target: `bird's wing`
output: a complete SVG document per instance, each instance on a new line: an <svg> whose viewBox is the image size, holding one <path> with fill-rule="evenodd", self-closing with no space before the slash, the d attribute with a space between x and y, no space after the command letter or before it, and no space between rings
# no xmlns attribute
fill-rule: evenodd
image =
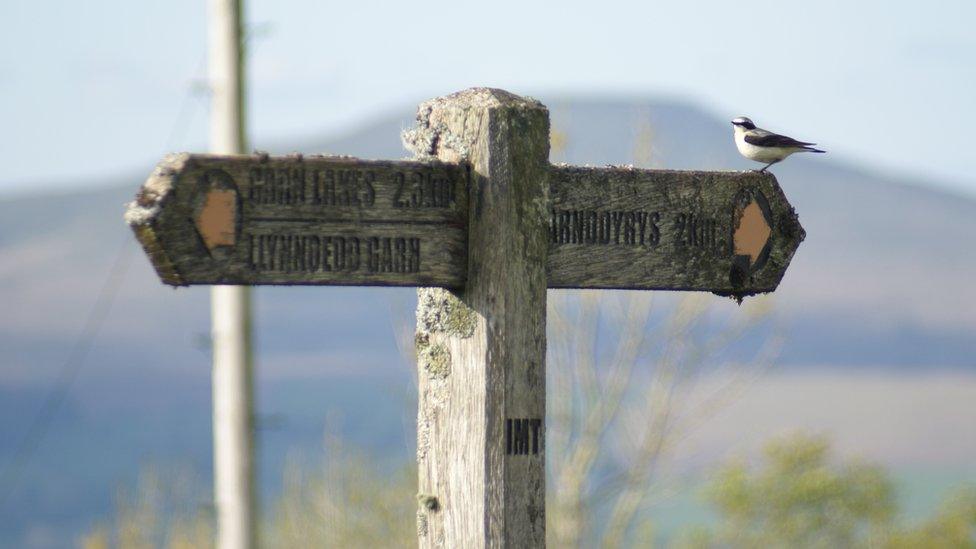
<svg viewBox="0 0 976 549"><path fill-rule="evenodd" d="M801 142L787 136L781 135L765 130L758 129L745 133L744 140L748 143L756 146L765 147L780 147L787 148L792 147L801 148L813 145L815 143Z"/></svg>

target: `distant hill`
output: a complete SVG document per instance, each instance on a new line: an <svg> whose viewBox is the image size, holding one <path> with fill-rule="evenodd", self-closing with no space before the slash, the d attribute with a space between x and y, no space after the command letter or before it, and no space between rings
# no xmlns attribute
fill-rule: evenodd
<svg viewBox="0 0 976 549"><path fill-rule="evenodd" d="M161 285L121 219L123 209L152 167L143 173L97 183L98 190L0 200L0 300L6 313L0 319L0 465L4 467L64 361L119 250L129 254L130 265L113 308L63 408L0 514L0 537L18 540L32 528L77 529L108 506L114 483L131 478L138 463L147 459L185 459L207 471L209 459L208 293L202 288L175 290ZM791 330L780 361L781 368L890 369L913 371L950 368L976 371L976 252L976 201L923 187L921 181L896 181L833 161L830 156L794 159L773 168L808 233L775 296L775 313ZM262 438L268 474L279 471L284 447L319 444L323 395L359 410L343 419L343 429L364 443L408 456L414 418L403 413L414 397L409 368L394 334L410 331L414 293L407 289L307 288L261 288L256 297L261 413L283 415L286 424ZM682 102L542 98L550 107L554 127L564 144L552 160L581 164L636 164L667 168L734 169L754 168L734 152L729 124ZM371 158L404 158L398 134L412 123L412 108L406 108L346 136L258 147L272 152L339 153ZM733 310L731 301L715 298L717 309Z"/></svg>
<svg viewBox="0 0 976 549"><path fill-rule="evenodd" d="M976 317L965 304L976 304L976 254L969 252L968 239L976 235L976 201L902 181L891 181L856 168L833 163L828 157L792 158L774 169L808 234L775 296L778 311L795 330L783 357L789 364L923 368L931 366L971 367L974 363ZM0 357L7 366L5 379L43 380L46 369L38 364L38 352L54 353L74 336L120 245L134 242L120 218L123 203L130 200L145 174L134 174L92 191L0 201L0 301L16 313L0 318ZM688 105L642 101L560 100L548 100L555 129L565 136L563 150L554 152L553 160L592 165L635 163L635 157L650 157L644 164L670 168L741 169L754 166L738 156L731 142L728 124ZM388 295L397 295L409 309L412 290L310 289L259 289L259 321L264 351L320 354L322 333L334 333L346 352L361 352L361 342L375 338L376 326L389 327ZM173 290L158 283L141 252L136 250L132 268L102 336L101 345L135 352L175 352L172 340L190 341L207 330L205 289ZM402 114L375 121L342 138L263 147L274 153L296 151L352 154L368 158L398 158L406 155L399 142L399 132L411 124L412 114L407 108ZM344 320L331 326L317 303L321 298L346 311ZM392 347L380 350L371 343L376 362L384 362ZM160 360L167 375L173 375L173 360Z"/></svg>

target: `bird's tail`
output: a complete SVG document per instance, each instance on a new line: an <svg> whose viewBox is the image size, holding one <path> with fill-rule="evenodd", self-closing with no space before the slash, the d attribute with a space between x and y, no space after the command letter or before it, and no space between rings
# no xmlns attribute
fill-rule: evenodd
<svg viewBox="0 0 976 549"><path fill-rule="evenodd" d="M802 148L802 151L805 152L821 153L825 153L826 151L807 145Z"/></svg>

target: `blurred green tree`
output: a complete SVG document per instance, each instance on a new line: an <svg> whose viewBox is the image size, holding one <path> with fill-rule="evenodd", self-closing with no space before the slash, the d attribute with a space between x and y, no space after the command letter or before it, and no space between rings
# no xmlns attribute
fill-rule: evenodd
<svg viewBox="0 0 976 549"><path fill-rule="evenodd" d="M688 532L674 545L689 548L719 547L818 548L854 547L905 548L945 548L976 547L976 489L966 488L948 499L936 515L918 527L899 527L896 491L887 473L878 465L855 462L843 463L831 459L829 443L824 437L799 433L771 440L764 449L762 465L753 471L744 461L733 462L720 469L706 490L707 497L719 513L721 524L714 530L699 528Z"/></svg>
<svg viewBox="0 0 976 549"><path fill-rule="evenodd" d="M966 486L959 489L945 500L936 514L931 518L915 528L895 532L886 539L885 547L889 549L937 549L976 548L976 486Z"/></svg>

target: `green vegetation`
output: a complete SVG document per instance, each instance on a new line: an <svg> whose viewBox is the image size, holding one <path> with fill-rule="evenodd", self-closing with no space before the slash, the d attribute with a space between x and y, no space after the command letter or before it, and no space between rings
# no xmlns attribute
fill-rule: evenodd
<svg viewBox="0 0 976 549"><path fill-rule="evenodd" d="M704 495L720 516L716 526L691 529L664 546L683 548L797 548L874 547L886 549L976 548L976 487L964 488L947 498L932 518L915 525L900 524L895 486L881 466L833 459L826 438L800 434L773 440L766 446L761 464L752 468L741 460L721 466L707 487ZM262 547L411 547L416 545L416 509L419 503L413 466L377 476L378 465L365 454L332 448L327 453L327 465L312 472L293 465L286 470L283 493L268 510L261 527ZM120 492L114 518L92 530L79 544L86 549L200 548L213 545L213 515L199 484L186 474L146 469L134 492ZM623 546L650 546L654 538L653 515L640 514ZM580 519L580 515L565 516L559 507L549 510L550 538L569 520Z"/></svg>
<svg viewBox="0 0 976 549"><path fill-rule="evenodd" d="M184 471L146 467L142 472L134 490L120 490L116 496L116 514L110 521L97 526L79 541L79 545L85 549L107 549L114 546L123 549L148 549L160 547L171 549L192 549L212 546L214 537L212 507L209 502L209 494L192 475Z"/></svg>
<svg viewBox="0 0 976 549"><path fill-rule="evenodd" d="M367 455L332 445L320 470L308 472L295 465L289 466L285 473L283 492L271 509L260 533L262 540L261 547L274 548L313 547L410 547L416 546L416 469L411 463L396 471L377 474L382 468Z"/></svg>
<svg viewBox="0 0 976 549"><path fill-rule="evenodd" d="M708 488L707 496L722 518L717 530L701 529L688 533L677 545L684 547L753 547L788 548L878 547L894 549L976 547L976 487L964 488L947 499L940 510L929 520L915 527L899 526L896 491L886 472L875 464L832 462L827 439L802 434L772 440L764 450L762 466L753 470L743 462L730 463L721 469Z"/></svg>
<svg viewBox="0 0 976 549"><path fill-rule="evenodd" d="M411 547L416 545L416 473L412 464L397 471L376 474L383 468L369 456L330 442L321 468L312 471L293 463L286 467L282 492L273 504L264 509L264 518L259 526L260 548L324 547L361 548L374 547ZM161 472L155 468L147 468L141 473L135 492L122 491L117 497L115 516L95 528L80 540L79 545L85 549L146 549L155 548L178 549L197 549L214 546L214 520L208 485L197 482L185 472Z"/></svg>

